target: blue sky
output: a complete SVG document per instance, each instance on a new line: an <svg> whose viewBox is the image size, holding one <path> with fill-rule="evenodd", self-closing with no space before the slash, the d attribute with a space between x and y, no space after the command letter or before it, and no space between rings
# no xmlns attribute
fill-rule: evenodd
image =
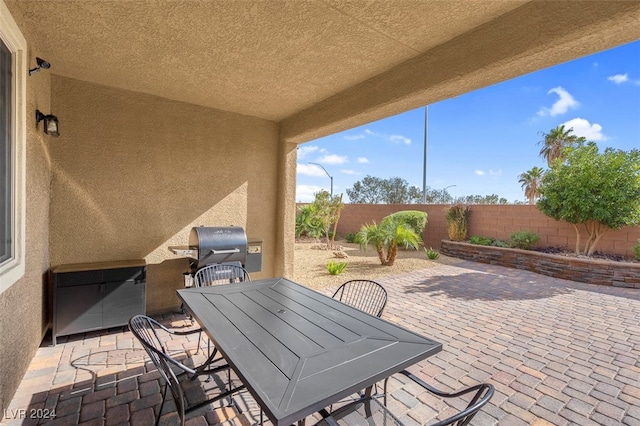
<svg viewBox="0 0 640 426"><path fill-rule="evenodd" d="M539 156L541 132L547 132L559 125L573 128L575 134L597 142L601 149L608 147L625 150L640 149L640 40L622 46L549 68L430 105L428 111L427 186L437 190L455 184L447 190L453 197L496 194L511 201L526 200L517 176L535 166L546 168L546 162ZM425 108L419 108L404 113L299 145L298 155L296 200L311 201L314 193L330 187L330 180L321 168L307 162L321 163L334 179L334 194L344 193L344 200L349 201L345 190L367 175L383 178L400 177L422 190Z"/></svg>

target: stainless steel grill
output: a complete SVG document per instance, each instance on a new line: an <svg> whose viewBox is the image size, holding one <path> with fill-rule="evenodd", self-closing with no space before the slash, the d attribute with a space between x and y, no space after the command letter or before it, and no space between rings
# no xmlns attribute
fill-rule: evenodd
<svg viewBox="0 0 640 426"><path fill-rule="evenodd" d="M188 246L174 246L168 247L172 253L190 258L190 268L192 273L206 265L217 263L234 263L242 265L249 272L259 272L262 268L262 240L248 240L243 228L234 226L226 227L209 227L201 226L191 228Z"/></svg>

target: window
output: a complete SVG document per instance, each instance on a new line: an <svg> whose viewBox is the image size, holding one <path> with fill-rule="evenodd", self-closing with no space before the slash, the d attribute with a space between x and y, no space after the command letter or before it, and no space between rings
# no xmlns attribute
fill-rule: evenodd
<svg viewBox="0 0 640 426"><path fill-rule="evenodd" d="M12 226L13 220L12 207L12 167L12 142L11 133L12 93L11 95L12 81L11 71L12 65L12 57L11 53L4 43L0 43L0 111L2 115L0 118L0 182L3 182L0 186L0 264L4 263L12 257Z"/></svg>
<svg viewBox="0 0 640 426"><path fill-rule="evenodd" d="M0 294L24 275L25 265L25 206L26 200L25 191L26 167L25 160L26 98L26 77L28 73L26 58L26 42L4 3L0 1Z"/></svg>

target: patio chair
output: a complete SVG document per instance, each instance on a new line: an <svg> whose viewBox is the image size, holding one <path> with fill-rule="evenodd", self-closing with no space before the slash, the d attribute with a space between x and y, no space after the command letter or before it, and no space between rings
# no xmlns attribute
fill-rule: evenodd
<svg viewBox="0 0 640 426"><path fill-rule="evenodd" d="M194 276L194 285L197 287L201 287L222 284L238 283L240 282L251 281L249 273L241 266L233 264L213 264L205 266L198 270Z"/></svg>
<svg viewBox="0 0 640 426"><path fill-rule="evenodd" d="M386 407L386 388L384 404L380 403L377 397L370 395L366 395L338 409L330 414L325 410L319 411L323 418L316 426L345 426L349 425L358 426L364 425L371 426L379 425L389 426L393 425L404 426L401 420ZM491 384L481 383L453 393L446 393L431 386L408 371L404 370L399 373L404 375L430 393L443 398L456 398L468 394L474 394L466 408L447 418L431 424L431 426L438 426L453 425L462 426L467 425L483 406L487 404L494 394L494 388Z"/></svg>
<svg viewBox="0 0 640 426"><path fill-rule="evenodd" d="M362 279L358 280L351 280L344 283L336 290L332 297L333 298L371 315L381 317L387 301L387 293L383 286L375 281ZM377 384L376 386L376 394L377 392ZM385 381L385 388L387 382Z"/></svg>
<svg viewBox="0 0 640 426"><path fill-rule="evenodd" d="M223 263L221 264L211 264L203 267L196 271L194 275L194 287L200 287L236 283L251 281L250 275L242 266L230 263L228 264ZM195 354L199 351L202 333L202 329L199 328L200 333L198 337L198 349ZM212 357L210 340L207 344L208 350L208 355ZM214 355L217 350L218 349L214 348ZM190 315L188 317L192 319Z"/></svg>
<svg viewBox="0 0 640 426"><path fill-rule="evenodd" d="M186 414L192 411L230 396L245 387L241 385L226 390L217 388L221 391L211 398L193 405L189 406L185 397L184 391L178 377L184 375L192 379L202 375L210 375L230 368L226 365L210 367L212 356L201 366L194 368L190 367L170 356L166 346L159 336L163 333L176 336L185 336L199 331L197 330L183 331L177 331L169 329L150 317L143 315L136 315L129 320L129 327L132 333L140 342L155 366L165 381L165 387L162 401L155 424L158 425L168 392L171 391L182 426L184 425ZM174 369L180 370L178 374L174 373Z"/></svg>
<svg viewBox="0 0 640 426"><path fill-rule="evenodd" d="M387 293L383 286L374 281L368 280L350 280L341 285L335 292L332 297L373 316L381 317L387 301Z"/></svg>

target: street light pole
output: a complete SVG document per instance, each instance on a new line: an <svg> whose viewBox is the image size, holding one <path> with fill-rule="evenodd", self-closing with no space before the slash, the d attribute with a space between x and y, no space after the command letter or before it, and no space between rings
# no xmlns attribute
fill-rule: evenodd
<svg viewBox="0 0 640 426"><path fill-rule="evenodd" d="M330 194L332 198L333 196L333 176L331 176L328 172L321 164L312 162L308 162L308 164L316 165L322 168L327 175L330 179Z"/></svg>
<svg viewBox="0 0 640 426"><path fill-rule="evenodd" d="M443 192L442 194L444 200L444 195L445 193L449 195L447 191L446 191L447 189L452 187L456 187L457 185L453 184L455 185L451 185L444 187L446 188L443 188L442 192ZM450 198L453 200L453 197ZM447 200L448 202L448 199Z"/></svg>
<svg viewBox="0 0 640 426"><path fill-rule="evenodd" d="M424 141L423 164L423 203L426 204L427 198L426 182L427 170L427 144L428 122L428 106L429 105L425 106L424 129Z"/></svg>

